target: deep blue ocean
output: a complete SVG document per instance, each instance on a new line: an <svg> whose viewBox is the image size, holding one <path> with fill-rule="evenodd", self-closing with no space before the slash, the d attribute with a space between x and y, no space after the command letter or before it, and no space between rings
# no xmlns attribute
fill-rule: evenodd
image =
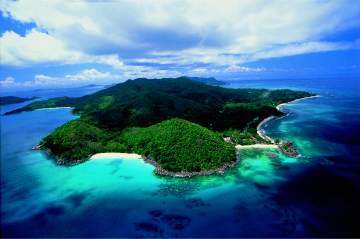
<svg viewBox="0 0 360 239"><path fill-rule="evenodd" d="M244 149L240 152L241 162L222 176L206 176L187 179L161 177L153 175L153 167L140 160L123 159L98 159L71 167L57 166L44 152L31 150L41 139L57 127L77 117L71 114L71 109L44 109L1 117L1 234L6 237L360 237L360 78L318 79L245 80L232 82L226 87L241 88L285 88L310 91L321 96L287 104L281 108L288 116L273 120L264 125L264 130L270 136L294 141L302 156L298 158L286 157L274 149ZM11 95L26 96L38 96L44 98L67 95L78 96L97 91L100 87L86 87L74 89L11 92ZM27 104L21 103L1 107L3 113Z"/></svg>

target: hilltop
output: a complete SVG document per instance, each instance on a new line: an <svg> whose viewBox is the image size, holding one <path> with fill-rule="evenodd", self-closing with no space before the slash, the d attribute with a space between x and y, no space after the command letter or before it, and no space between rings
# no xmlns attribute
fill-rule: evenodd
<svg viewBox="0 0 360 239"><path fill-rule="evenodd" d="M191 79L187 77L178 78L149 79L141 78L127 81L89 95L77 98L63 97L34 102L24 107L8 113L9 114L49 107L61 107L68 106L73 107L73 113L80 115L79 119L66 124L60 127L42 141L41 147L48 150L57 157L58 162L71 164L88 159L92 154L100 152L135 152L153 160L162 168L170 172L197 172L213 170L236 160L234 145L223 141L223 137L230 136L238 143L251 144L263 140L256 135L256 125L264 119L272 115L278 116L283 114L276 109L277 104L288 102L300 98L311 96L309 92L282 90L248 89L231 89L208 85Z"/></svg>

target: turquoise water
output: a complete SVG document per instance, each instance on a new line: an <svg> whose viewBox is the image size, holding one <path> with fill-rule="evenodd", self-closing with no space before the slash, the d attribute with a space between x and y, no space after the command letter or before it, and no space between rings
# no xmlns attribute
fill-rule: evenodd
<svg viewBox="0 0 360 239"><path fill-rule="evenodd" d="M271 121L263 127L270 136L294 140L303 157L290 158L273 149L247 149L240 152L241 162L223 176L208 176L185 179L160 177L153 174L153 166L138 160L124 158L95 160L71 167L58 166L44 152L32 151L31 147L35 145L55 128L76 117L71 114L71 109L46 109L1 117L1 225L4 236L69 237L89 236L94 237L220 237L259 236L273 237L322 236L360 236L358 222L355 218L359 215L360 187L359 110L359 80L349 80L346 85L337 81L328 82L286 81L253 81L233 82L229 87L286 88L287 83L292 89L307 89L322 96L285 105L282 111L290 113L285 117ZM0 111L5 112L24 104L4 106Z"/></svg>

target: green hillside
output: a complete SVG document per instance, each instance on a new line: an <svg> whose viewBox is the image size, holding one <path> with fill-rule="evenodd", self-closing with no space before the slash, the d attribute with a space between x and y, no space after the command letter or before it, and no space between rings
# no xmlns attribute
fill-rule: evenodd
<svg viewBox="0 0 360 239"><path fill-rule="evenodd" d="M197 123L212 130L224 130L230 128L242 129L257 116L259 121L270 115L280 115L275 106L281 103L311 95L307 92L284 90L276 90L272 91L261 89L231 89L208 85L194 81L186 77L178 78L150 79L142 78L125 82L89 95L77 98L62 97L33 103L17 110L7 113L8 114L48 107L65 106L74 106L74 113L79 114L81 118L102 127L110 129L120 129L137 126L149 126L167 119L176 117Z"/></svg>
<svg viewBox="0 0 360 239"><path fill-rule="evenodd" d="M214 169L218 168L225 163L229 163L235 160L235 148L230 144L225 142L220 135L211 131L206 128L184 120L178 119L170 119L146 128L129 128L123 131L110 132L91 125L81 120L74 120L58 128L43 140L41 144L43 148L49 149L51 153L57 156L57 160L61 163L75 163L80 160L86 159L95 153L106 152L127 152L140 154L155 159L158 165L169 171L175 172L186 171L195 172Z"/></svg>
<svg viewBox="0 0 360 239"><path fill-rule="evenodd" d="M124 82L92 94L77 98L61 97L32 103L22 108L13 111L8 114L48 107L71 106L74 113L80 115L79 119L68 123L58 128L41 142L41 147L50 151L57 159L59 163L73 164L87 159L93 154L103 152L133 152L152 158L162 168L171 172L185 171L190 172L206 171L218 168L231 162L235 161L235 150L233 145L224 141L223 137L230 137L233 143L248 144L264 142L256 133L256 127L259 122L270 115L282 115L276 108L277 104L312 95L306 92L286 90L245 89L231 89L208 85L185 77L179 78L149 79L143 78Z"/></svg>
<svg viewBox="0 0 360 239"><path fill-rule="evenodd" d="M178 172L182 171L193 172L205 171L221 167L225 163L229 163L236 160L234 147L230 143L226 143L220 135L196 124L180 119L170 119L146 128L131 128L124 131L120 136L120 141L124 144L128 144L129 151L154 158L161 167L169 171Z"/></svg>

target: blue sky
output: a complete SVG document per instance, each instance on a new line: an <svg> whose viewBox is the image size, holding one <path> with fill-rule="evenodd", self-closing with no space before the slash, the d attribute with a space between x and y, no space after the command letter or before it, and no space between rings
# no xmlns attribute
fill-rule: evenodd
<svg viewBox="0 0 360 239"><path fill-rule="evenodd" d="M352 0L312 1L267 1L263 0L247 1L186 0L182 1L152 0L142 2L136 1L55 1L2 1L0 7L0 41L1 55L0 86L4 89L58 87L78 86L92 83L105 84L141 77L171 77L183 75L200 76L214 76L223 80L233 80L253 78L295 78L332 77L360 77L360 2Z"/></svg>

